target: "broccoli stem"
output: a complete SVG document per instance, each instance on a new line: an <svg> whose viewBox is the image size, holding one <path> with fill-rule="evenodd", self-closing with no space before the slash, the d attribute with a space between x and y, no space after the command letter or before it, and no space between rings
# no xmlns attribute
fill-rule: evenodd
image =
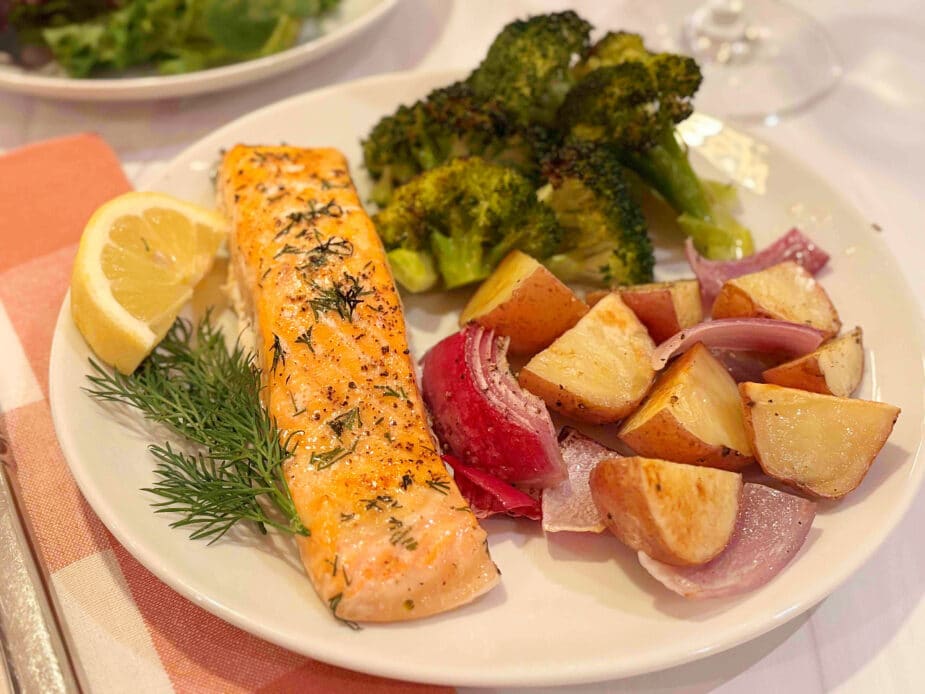
<svg viewBox="0 0 925 694"><path fill-rule="evenodd" d="M439 278L431 256L427 251L398 248L387 252L387 259L394 278L399 284L412 293L417 293L429 290L435 286Z"/></svg>
<svg viewBox="0 0 925 694"><path fill-rule="evenodd" d="M433 232L430 237L431 247L446 288L451 289L484 279L490 274L491 267L485 260L481 239L481 235L473 233L456 236L447 236L438 232Z"/></svg>
<svg viewBox="0 0 925 694"><path fill-rule="evenodd" d="M691 167L686 150L679 142L672 127L662 132L656 144L644 152L630 152L625 154L626 164L635 171L679 213L678 221L682 229L692 237L699 252L712 259L738 259L750 254L755 250L749 230L737 222L733 216L720 201L715 201L708 188Z"/></svg>
<svg viewBox="0 0 925 694"><path fill-rule="evenodd" d="M640 175L677 211L704 221L711 221L711 204L701 181L690 165L686 150L681 146L676 137L674 128L665 128L655 145L643 152L629 152L626 156L626 163Z"/></svg>
<svg viewBox="0 0 925 694"><path fill-rule="evenodd" d="M742 258L754 252L753 242L749 230L741 225L730 215L724 216L721 223L707 222L682 213L677 220L679 225L686 234L691 237L698 251L706 257L721 260L733 260Z"/></svg>

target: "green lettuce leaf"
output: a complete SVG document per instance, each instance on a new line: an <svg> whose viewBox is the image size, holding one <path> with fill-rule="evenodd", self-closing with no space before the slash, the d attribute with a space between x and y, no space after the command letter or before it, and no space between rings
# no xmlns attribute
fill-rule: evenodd
<svg viewBox="0 0 925 694"><path fill-rule="evenodd" d="M304 18L332 9L340 0L122 0L117 9L92 16L84 21L62 23L60 11L55 22L41 30L41 38L49 47L57 60L71 76L84 77L101 70L121 70L134 65L153 63L164 73L186 72L271 54L289 48L297 41Z"/></svg>

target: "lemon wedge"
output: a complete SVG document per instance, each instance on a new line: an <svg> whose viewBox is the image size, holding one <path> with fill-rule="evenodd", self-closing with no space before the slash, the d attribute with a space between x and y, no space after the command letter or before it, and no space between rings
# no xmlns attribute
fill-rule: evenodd
<svg viewBox="0 0 925 694"><path fill-rule="evenodd" d="M158 344L192 295L193 288L212 266L216 253L227 233L227 223L218 213L160 193L132 192L120 196L106 203L93 214L82 235L71 279L71 311L74 322L87 342L100 359L124 373L131 373Z"/></svg>

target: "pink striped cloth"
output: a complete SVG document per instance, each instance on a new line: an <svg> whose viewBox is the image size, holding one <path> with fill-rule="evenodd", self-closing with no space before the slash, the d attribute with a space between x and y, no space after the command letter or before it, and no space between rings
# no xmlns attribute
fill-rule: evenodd
<svg viewBox="0 0 925 694"><path fill-rule="evenodd" d="M50 578L66 636L86 684L92 692L323 692L356 693L449 691L443 688L414 685L360 674L307 659L256 638L214 617L167 587L145 569L107 531L77 489L56 440L47 399L50 348L56 318L69 283L71 267L82 228L96 206L131 188L113 151L97 136L84 134L28 146L0 157L0 353L4 357L0 378L0 459L13 471L34 547Z"/></svg>

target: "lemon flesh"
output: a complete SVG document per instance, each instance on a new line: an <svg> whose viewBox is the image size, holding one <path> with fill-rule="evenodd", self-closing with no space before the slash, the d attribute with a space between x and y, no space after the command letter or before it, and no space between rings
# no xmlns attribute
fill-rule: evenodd
<svg viewBox="0 0 925 694"><path fill-rule="evenodd" d="M97 210L87 224L79 246L71 281L71 312L78 329L99 358L124 373L131 373L160 341L192 294L193 288L208 271L226 234L225 220L215 212L159 193L128 193L112 200Z"/></svg>

